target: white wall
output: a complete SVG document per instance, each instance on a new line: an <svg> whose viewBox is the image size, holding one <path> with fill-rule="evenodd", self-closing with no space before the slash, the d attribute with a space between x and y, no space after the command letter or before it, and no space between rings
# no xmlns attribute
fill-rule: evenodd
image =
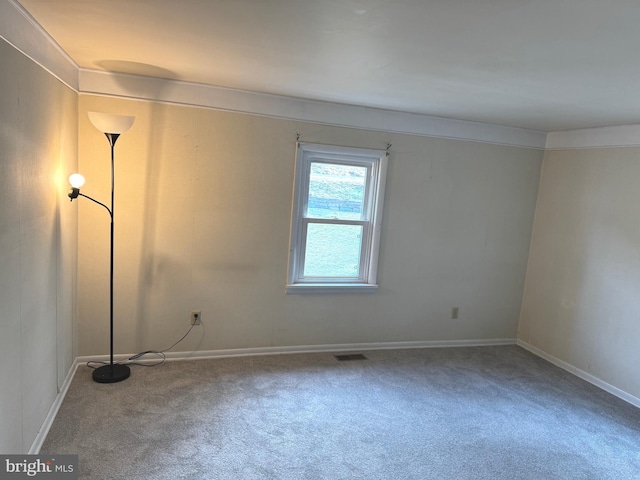
<svg viewBox="0 0 640 480"><path fill-rule="evenodd" d="M77 94L0 39L0 313L0 453L27 452L75 357L75 308L80 308L79 355L94 355L108 351L108 219L102 209L86 201L66 202L66 177L77 165L78 130L83 171L90 179L84 191L104 200L108 198L108 148L105 139L87 122L87 110L135 114L138 122L117 144L118 191L116 253L116 347L119 353L166 347L185 332L189 310L202 309L204 323L178 350L371 342L513 338L516 334L542 152L537 150L334 127L202 109L81 95L79 110ZM539 350L639 397L638 300L638 239L637 147L546 152L518 336ZM378 148L392 142L380 268L380 291L373 295L284 295L295 136L298 132L303 141ZM0 24L3 36L77 90L78 67L10 2L2 2ZM495 126L463 124L468 134L489 129L491 138L526 140L525 145L539 145L541 132L503 132L495 138ZM324 110L334 121L350 109L289 99L301 119ZM421 119L400 114L404 131L422 132L442 125L442 119ZM141 97L162 98L175 92L139 78L136 91ZM395 115L379 111L370 123L377 127ZM550 146L567 137L564 132L549 134ZM448 320L451 306L460 306L460 320ZM208 95L195 88L193 102L207 101ZM77 210L82 238L77 246ZM112 87L127 91L115 76ZM243 106L250 95L237 100Z"/></svg>
<svg viewBox="0 0 640 480"><path fill-rule="evenodd" d="M88 180L82 191L106 202L109 194L109 162L107 141L88 121L86 112L93 110L136 115L136 125L119 139L116 148L116 351L121 353L166 348L186 331L190 310L202 310L203 324L176 350L181 351L235 348L376 342L515 338L520 308L542 152L538 150L326 126L197 108L85 95L79 96L80 168ZM380 289L376 294L316 295L285 295L285 289L296 133L303 141L382 149L392 142L379 270ZM82 201L73 204L79 209L79 355L92 355L108 353L108 216L100 206ZM449 320L451 307L460 306L460 320Z"/></svg>
<svg viewBox="0 0 640 480"><path fill-rule="evenodd" d="M75 358L73 336L77 217L65 202L66 186L65 173L75 168L77 157L77 95L1 39L0 42L0 210L0 453L28 452Z"/></svg>
<svg viewBox="0 0 640 480"><path fill-rule="evenodd" d="M640 360L638 341L640 337L640 217L640 190L637 185L640 174L640 148L602 148L549 151L545 153L518 338L539 349L636 397L640 397L640 377L637 370Z"/></svg>

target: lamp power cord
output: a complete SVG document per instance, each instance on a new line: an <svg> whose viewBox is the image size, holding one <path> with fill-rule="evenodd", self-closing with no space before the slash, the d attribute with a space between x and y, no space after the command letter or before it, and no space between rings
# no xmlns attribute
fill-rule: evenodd
<svg viewBox="0 0 640 480"><path fill-rule="evenodd" d="M192 324L185 334L178 340L168 348L159 351L155 350L149 350L138 353L123 361L114 362L114 365L135 365L147 367L154 367L163 364L166 360L165 352L169 351L185 339L196 325L197 324ZM95 369L105 365L110 365L110 362L106 361L87 361L86 366L90 368ZM159 360L154 363L147 363L135 362L146 355L156 355Z"/></svg>

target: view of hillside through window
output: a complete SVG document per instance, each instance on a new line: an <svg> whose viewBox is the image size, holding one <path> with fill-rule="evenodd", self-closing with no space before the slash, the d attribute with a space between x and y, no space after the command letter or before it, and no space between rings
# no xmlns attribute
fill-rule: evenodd
<svg viewBox="0 0 640 480"><path fill-rule="evenodd" d="M363 220L367 168L359 166L311 162L307 218L318 219L351 220ZM358 277L361 251L362 225L310 222L307 229L306 248L304 270L304 277L328 277L351 278Z"/></svg>

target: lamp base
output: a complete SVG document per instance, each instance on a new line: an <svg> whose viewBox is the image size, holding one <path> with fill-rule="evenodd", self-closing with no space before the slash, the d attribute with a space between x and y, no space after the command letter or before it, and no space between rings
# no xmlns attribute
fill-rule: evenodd
<svg viewBox="0 0 640 480"><path fill-rule="evenodd" d="M116 383L124 380L130 376L130 368L125 365L114 364L112 365L107 365L97 368L93 372L93 381L100 383Z"/></svg>

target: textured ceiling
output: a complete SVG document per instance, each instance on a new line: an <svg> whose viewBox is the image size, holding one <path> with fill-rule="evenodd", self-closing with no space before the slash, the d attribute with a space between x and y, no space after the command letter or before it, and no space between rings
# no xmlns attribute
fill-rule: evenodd
<svg viewBox="0 0 640 480"><path fill-rule="evenodd" d="M193 0L19 0L21 4L82 68L155 76L246 90L549 131L640 123L640 0Z"/></svg>

